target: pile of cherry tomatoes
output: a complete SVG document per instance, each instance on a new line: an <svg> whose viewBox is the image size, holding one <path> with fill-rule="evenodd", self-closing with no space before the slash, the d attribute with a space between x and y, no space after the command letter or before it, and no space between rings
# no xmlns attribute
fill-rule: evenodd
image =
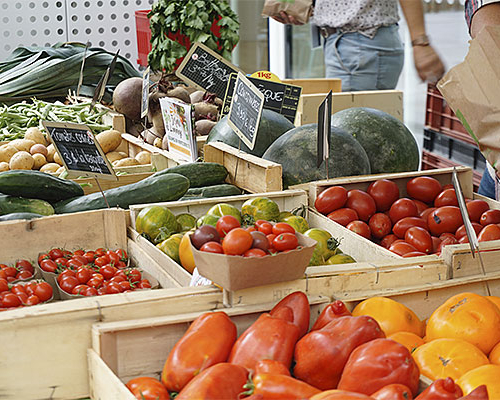
<svg viewBox="0 0 500 400"><path fill-rule="evenodd" d="M191 242L196 249L207 252L248 257L263 257L268 255L295 249L300 245L294 228L287 223L283 222L273 223L263 220L257 220L254 226L243 228L237 218L231 215L226 215L219 218L215 227L208 225L203 225L196 229L191 236Z"/></svg>
<svg viewBox="0 0 500 400"><path fill-rule="evenodd" d="M402 257L419 256L429 254L440 254L443 247L450 244L467 243L468 239L454 188L450 185L442 186L438 180L429 176L419 176L409 180L406 185L407 197L400 198L399 188L395 182L387 179L382 179L372 182L366 191L356 189L348 190L341 186L332 186L321 192L315 202L316 210L338 223L366 238L370 239ZM500 210L491 209L486 201L466 199L466 205L469 216L479 241L500 240Z"/></svg>
<svg viewBox="0 0 500 400"><path fill-rule="evenodd" d="M34 280L27 282L13 284L9 284L5 278L0 278L0 311L26 306L30 306L49 301L53 296L53 289L47 282L40 280Z"/></svg>
<svg viewBox="0 0 500 400"><path fill-rule="evenodd" d="M3 278L9 283L14 283L18 281L25 281L30 279L35 276L35 271L33 266L31 262L27 260L17 260L14 266L4 264L0 264L0 279Z"/></svg>

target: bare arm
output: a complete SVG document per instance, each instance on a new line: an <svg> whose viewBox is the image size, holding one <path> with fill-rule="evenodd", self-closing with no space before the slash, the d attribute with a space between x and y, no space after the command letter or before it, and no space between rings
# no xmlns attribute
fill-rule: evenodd
<svg viewBox="0 0 500 400"><path fill-rule="evenodd" d="M472 20L470 31L472 38L476 38L475 37L484 26L500 25L500 2L486 5L477 10L474 14Z"/></svg>

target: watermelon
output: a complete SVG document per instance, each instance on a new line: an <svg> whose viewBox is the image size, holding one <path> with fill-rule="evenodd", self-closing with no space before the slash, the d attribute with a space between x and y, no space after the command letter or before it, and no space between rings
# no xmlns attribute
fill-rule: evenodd
<svg viewBox="0 0 500 400"><path fill-rule="evenodd" d="M264 154L262 158L281 164L283 173L283 185L287 187L294 185L327 178L325 161L317 168L317 124L309 124L292 129L277 139ZM329 151L329 178L366 174L370 174L370 165L366 153L360 144L348 133L338 128L332 126Z"/></svg>
<svg viewBox="0 0 500 400"><path fill-rule="evenodd" d="M351 134L363 147L369 159L372 174L412 171L419 170L419 151L417 143L413 135L400 120L382 111L376 109L360 107L356 107L339 111L332 116L332 125L344 130Z"/></svg>
<svg viewBox="0 0 500 400"><path fill-rule="evenodd" d="M280 136L294 127L292 123L282 115L270 110L263 109L255 143L254 149L250 150L239 138L229 125L227 121L228 116L223 117L212 129L207 139L206 143L219 141L227 144L235 148L239 148L244 152L261 157L267 148Z"/></svg>

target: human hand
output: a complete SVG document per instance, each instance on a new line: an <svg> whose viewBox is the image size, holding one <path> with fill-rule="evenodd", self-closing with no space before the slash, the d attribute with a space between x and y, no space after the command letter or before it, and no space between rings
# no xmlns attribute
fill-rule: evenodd
<svg viewBox="0 0 500 400"><path fill-rule="evenodd" d="M277 16L271 17L275 20L279 22L284 24L303 25L303 23L298 21L292 16L281 10L280 15L281 16Z"/></svg>
<svg viewBox="0 0 500 400"><path fill-rule="evenodd" d="M438 55L435 51L432 46L428 45L429 46L414 46L413 51L414 61L415 67L419 76L422 81L431 83L435 83L443 76L445 71L444 66L441 60Z"/></svg>

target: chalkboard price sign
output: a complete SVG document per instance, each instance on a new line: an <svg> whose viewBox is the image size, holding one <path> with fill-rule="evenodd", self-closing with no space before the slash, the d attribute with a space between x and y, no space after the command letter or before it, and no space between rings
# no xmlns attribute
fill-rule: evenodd
<svg viewBox="0 0 500 400"><path fill-rule="evenodd" d="M236 82L228 118L228 123L241 139L250 149L254 148L258 128L265 99L263 94L239 71Z"/></svg>
<svg viewBox="0 0 500 400"><path fill-rule="evenodd" d="M204 45L200 43L195 43L190 50L179 67L176 71L176 75L185 81L198 88L216 94L219 98L224 99L228 82L232 73L239 73L239 69L221 56Z"/></svg>
<svg viewBox="0 0 500 400"><path fill-rule="evenodd" d="M108 160L90 130L85 124L60 123L43 121L42 123L51 138L55 148L68 172L68 176L85 176L111 180L117 180L116 176Z"/></svg>

